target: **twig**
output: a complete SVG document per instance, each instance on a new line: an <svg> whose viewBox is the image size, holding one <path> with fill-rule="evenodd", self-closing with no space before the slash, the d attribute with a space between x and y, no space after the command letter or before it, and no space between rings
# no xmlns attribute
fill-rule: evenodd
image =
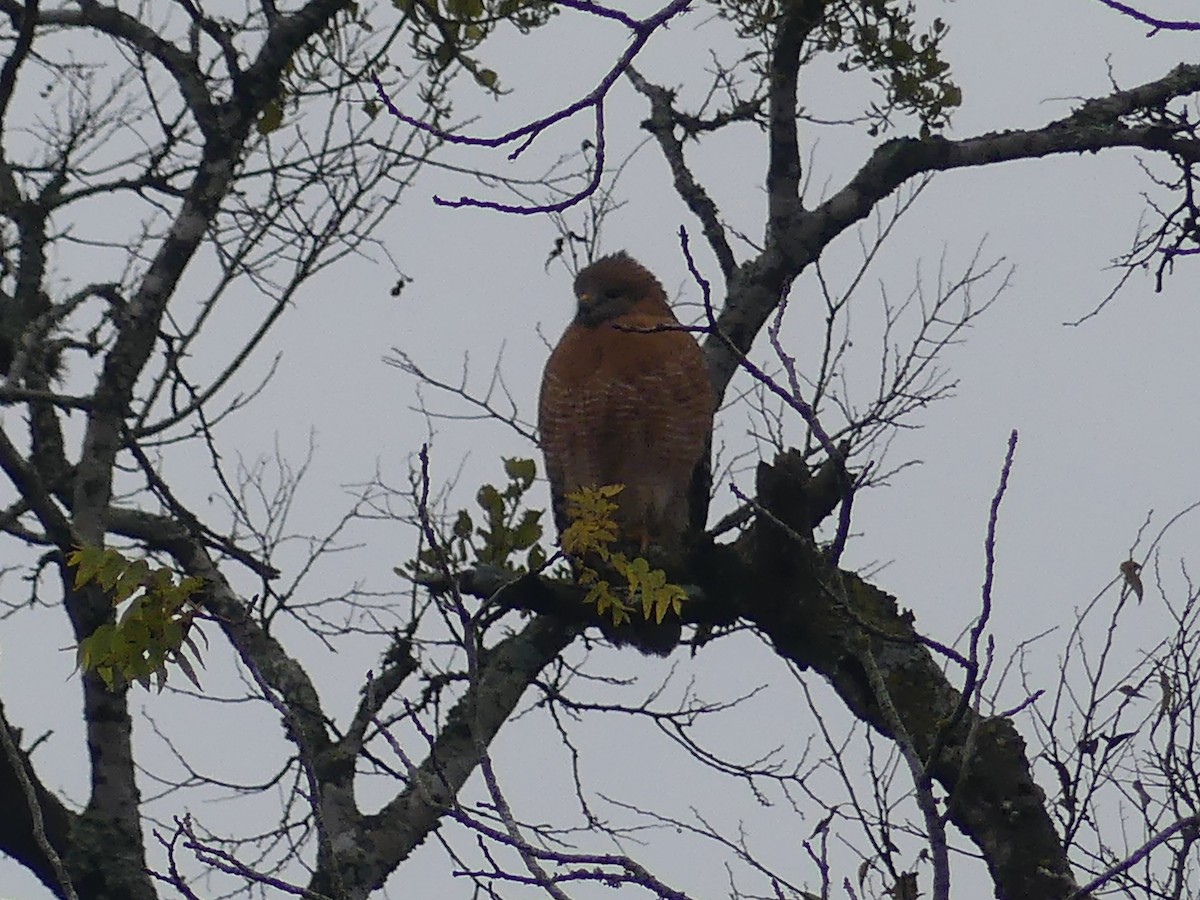
<svg viewBox="0 0 1200 900"><path fill-rule="evenodd" d="M689 8L691 0L674 0L651 16L636 21L620 11L583 0L560 0L560 5L620 22L634 34L631 43L593 91L562 109L496 137L475 137L448 132L401 112L394 104L379 78L373 78L379 98L393 116L410 126L448 143L487 148L497 148L519 141L519 146L509 154L509 161L516 159L549 127L589 108L595 112L595 164L592 178L582 190L558 203L521 206L463 196L454 201L436 195L432 198L436 204L450 208L473 207L514 214L555 213L568 209L594 193L599 186L603 175L605 159L605 138L604 105L609 90L643 48L653 33Z"/></svg>
<svg viewBox="0 0 1200 900"><path fill-rule="evenodd" d="M35 842L50 864L60 887L68 900L79 900L69 875L61 858L47 838L40 802L26 766L14 739L7 721L0 715L0 740L13 772L24 793L31 820L33 837Z"/></svg>
<svg viewBox="0 0 1200 900"><path fill-rule="evenodd" d="M999 509L1006 491L1018 440L1018 432L1014 428L1010 433L1007 450L1001 473L999 485L990 505L985 546L985 576L982 588L982 604L980 616L971 629L966 679L955 711L940 730L926 764L926 771L932 771L950 734L963 718L979 683L978 677L979 667L978 652L980 639L988 623L992 608L992 591L994 582L996 530L998 523Z"/></svg>
<svg viewBox="0 0 1200 900"><path fill-rule="evenodd" d="M1114 878L1143 860L1157 847L1179 832L1191 828L1200 828L1200 812L1180 819L1152 837L1134 852L1099 876L1069 895L1068 900L1088 895Z"/></svg>
<svg viewBox="0 0 1200 900"><path fill-rule="evenodd" d="M829 560L834 566L838 563L849 534L854 486L844 468L844 453L834 443L822 426L813 408L802 399L798 391L798 385L793 385L793 392L786 390L749 359L719 327L712 303L710 283L701 275L691 254L688 234L685 226L680 226L679 235L682 250L690 272L702 292L704 306L709 323L708 333L715 335L736 357L739 365L761 384L778 396L802 417L830 459L843 459L837 473L843 489L837 532L828 549ZM787 356L777 347L781 357Z"/></svg>

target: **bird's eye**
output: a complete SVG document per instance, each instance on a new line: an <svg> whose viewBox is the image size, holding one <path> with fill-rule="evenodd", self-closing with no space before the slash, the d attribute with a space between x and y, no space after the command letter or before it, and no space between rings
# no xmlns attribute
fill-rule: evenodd
<svg viewBox="0 0 1200 900"><path fill-rule="evenodd" d="M622 288L616 287L608 287L603 292L604 299L613 300L620 299L623 295L624 292Z"/></svg>

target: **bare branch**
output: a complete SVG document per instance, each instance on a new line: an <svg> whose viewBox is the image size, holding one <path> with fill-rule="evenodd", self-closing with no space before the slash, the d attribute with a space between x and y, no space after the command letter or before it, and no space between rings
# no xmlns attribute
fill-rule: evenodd
<svg viewBox="0 0 1200 900"><path fill-rule="evenodd" d="M462 196L456 201L434 195L434 203L451 208L473 207L514 214L554 213L570 208L592 194L599 186L603 178L606 156L605 102L609 91L641 51L653 34L689 8L690 0L673 0L657 12L641 20L635 20L621 12L586 0L562 0L561 5L620 22L632 33L630 44L595 88L584 97L553 113L496 137L482 138L448 132L403 113L394 103L382 83L375 79L378 96L395 118L449 143L488 148L497 148L520 142L507 158L516 159L543 133L552 126L588 109L593 111L595 157L592 178L582 190L559 202L527 206L520 206Z"/></svg>

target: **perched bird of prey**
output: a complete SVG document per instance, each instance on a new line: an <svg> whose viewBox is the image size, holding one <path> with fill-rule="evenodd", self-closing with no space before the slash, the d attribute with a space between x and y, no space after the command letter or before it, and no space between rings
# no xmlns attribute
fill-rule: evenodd
<svg viewBox="0 0 1200 900"><path fill-rule="evenodd" d="M547 361L539 401L539 429L559 532L567 526L565 495L585 487L622 484L625 489L615 497L620 540L643 554L652 545L671 555L686 548L689 536L703 529L708 499L708 459L715 400L703 354L693 335L681 329L660 283L650 272L623 251L600 259L581 271L575 280L576 314ZM632 640L647 652L665 652L663 648L643 646L636 637ZM678 624L671 645L678 639Z"/></svg>

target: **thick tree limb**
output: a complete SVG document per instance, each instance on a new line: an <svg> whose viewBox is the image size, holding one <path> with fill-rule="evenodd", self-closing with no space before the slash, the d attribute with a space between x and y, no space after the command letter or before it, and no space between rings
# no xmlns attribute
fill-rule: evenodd
<svg viewBox="0 0 1200 900"><path fill-rule="evenodd" d="M500 642L483 656L478 680L449 714L424 761L411 772L408 787L377 814L365 818L354 843L360 852L354 880L374 888L381 886L387 875L419 846L455 802L456 795L479 764L481 756L515 708L531 681L576 637L576 630L550 617L537 616L518 633ZM311 886L319 890L325 882L319 872Z"/></svg>
<svg viewBox="0 0 1200 900"><path fill-rule="evenodd" d="M715 203L705 189L695 178L685 162L683 150L683 139L676 136L678 118L673 108L674 94L665 88L650 83L630 65L625 73L635 88L650 100L651 116L642 126L655 137L670 169L676 191L701 224L704 235L717 259L722 272L727 279L733 275L737 262L730 246Z"/></svg>
<svg viewBox="0 0 1200 900"><path fill-rule="evenodd" d="M787 154L796 152L787 128L773 126L768 199L771 210L767 245L757 257L744 263L731 281L727 300L718 318L718 326L735 347L730 349L718 336L710 336L705 344L717 393L723 393L738 366L738 351L746 353L794 279L813 263L835 238L870 214L876 205L908 180L922 174L1054 155L1126 148L1168 153L1188 163L1200 162L1200 142L1153 121L1124 122L1129 117L1153 118L1168 102L1200 91L1200 65L1180 65L1158 80L1083 103L1074 113L1037 129L997 132L954 141L938 137L896 139L882 144L843 188L817 208L792 215L795 188L785 163Z"/></svg>
<svg viewBox="0 0 1200 900"><path fill-rule="evenodd" d="M799 74L803 46L813 28L818 25L826 4L821 0L805 0L786 5L773 37L771 78L769 88L768 161L765 180L768 196L766 243L770 245L788 232L802 213L800 191L802 174L797 126Z"/></svg>
<svg viewBox="0 0 1200 900"><path fill-rule="evenodd" d="M208 588L205 604L249 666L254 667L285 709L289 736L299 747L319 786L315 812L339 839L336 848L322 848L310 888L327 895L338 882L349 896L363 896L381 885L453 807L455 796L480 762L480 757L513 711L530 682L576 637L577 629L554 618L538 616L519 633L505 639L482 655L479 679L449 714L425 761L417 766L408 787L375 816L362 816L354 794L355 757L361 750L366 721L359 721L340 742L331 740L317 691L303 668L253 620L199 542L180 525L150 514L112 511L121 531L171 555L184 572L202 578ZM412 668L402 660L384 672L388 680L403 678ZM380 691L395 689L390 683L377 685Z"/></svg>
<svg viewBox="0 0 1200 900"><path fill-rule="evenodd" d="M761 511L752 528L733 544L710 546L689 570L701 593L686 605L686 621L712 626L740 619L754 623L771 641L780 655L825 677L854 716L891 739L898 721L920 762L948 795L947 818L976 844L988 866L1000 898L1067 898L1076 890L1065 851L1046 808L1044 792L1033 781L1024 743L1009 718L980 718L969 704L960 712L961 696L914 627L912 613L899 611L895 599L850 572L831 567L811 537L813 527L828 513L827 473L810 478L798 452L783 453L773 465L760 464L757 503ZM510 605L543 608L551 602L570 603L571 587L527 578L513 583L500 594ZM463 584L489 585L486 573L475 573ZM878 693L881 683L889 691L885 698Z"/></svg>
<svg viewBox="0 0 1200 900"><path fill-rule="evenodd" d="M773 465L759 464L759 501L772 516L760 517L737 551L748 587L736 600L746 616L763 630L783 656L826 677L852 713L885 736L893 737L888 713L868 673L875 666L889 693L888 702L931 775L947 791L949 819L977 845L989 868L998 897L1066 898L1076 890L1066 854L1045 805L1045 795L1032 779L1024 742L1008 718L979 718L970 706L954 725L962 697L914 630L912 613L900 612L895 599L849 572L828 567L815 543L796 541L804 532L803 519L797 516L795 462L784 454ZM934 747L941 747L937 760L927 759ZM785 534L775 520L792 529Z"/></svg>
<svg viewBox="0 0 1200 900"><path fill-rule="evenodd" d="M13 94L18 69L27 57L31 48L37 19L38 0L26 0L23 10L9 12L17 31L16 39L8 56L0 70L0 121L3 121Z"/></svg>
<svg viewBox="0 0 1200 900"><path fill-rule="evenodd" d="M88 0L68 9L38 10L36 5L0 0L0 11L22 22L22 41L32 41L43 32L75 27L109 35L163 66L174 79L205 140L188 185L182 193L172 221L130 297L113 315L116 334L87 407L86 425L78 464L72 472L62 463L61 438L51 405L34 402L34 465L25 461L6 438L0 442L0 464L37 514L63 557L74 544L104 545L116 460L126 441L125 428L135 387L158 345L163 317L180 281L227 197L255 122L265 105L279 94L281 76L297 51L328 25L333 15L350 5L348 0L313 0L291 15L275 18L245 80L231 70L234 89L228 100L216 104L194 56L115 6ZM81 675L92 785L87 807L75 823L66 863L78 891L87 898L133 900L155 896L145 869L144 844L132 744L132 728L124 690L109 690L94 672ZM68 169L64 163L63 172L51 180L39 198L25 199L6 166L0 169L0 203L17 225L21 253L16 298L21 304L45 303L45 220ZM64 558L60 563L66 608L78 640L112 617L111 601L94 585L77 592ZM329 744L318 708L306 704L300 684L288 682L286 666L270 672L293 702L299 740L312 737L306 749L315 757ZM250 644L262 636L239 624L235 608L217 606L229 630ZM51 497L68 496L69 521ZM27 384L34 391L47 390L45 379ZM56 484L59 473L71 478L67 486Z"/></svg>

